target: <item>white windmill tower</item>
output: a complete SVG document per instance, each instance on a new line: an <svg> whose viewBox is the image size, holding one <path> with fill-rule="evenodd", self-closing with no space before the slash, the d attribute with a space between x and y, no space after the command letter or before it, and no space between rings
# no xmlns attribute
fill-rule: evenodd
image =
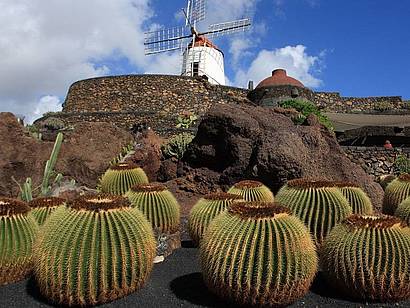
<svg viewBox="0 0 410 308"><path fill-rule="evenodd" d="M249 18L209 25L208 31L200 32L196 29L197 22L202 21L205 17L205 0L188 0L186 10L183 10L186 18L185 26L159 30L145 33L145 54L147 55L180 49L183 57L181 75L186 76L206 76L211 84L216 84L225 85L224 62L224 56L222 51L208 39L228 34L245 31L250 27L251 23Z"/></svg>

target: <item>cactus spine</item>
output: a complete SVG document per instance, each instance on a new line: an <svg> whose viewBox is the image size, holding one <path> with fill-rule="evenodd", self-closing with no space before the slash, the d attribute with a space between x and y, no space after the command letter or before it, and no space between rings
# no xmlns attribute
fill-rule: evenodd
<svg viewBox="0 0 410 308"><path fill-rule="evenodd" d="M342 182L337 184L343 194L349 203L352 209L353 214L367 215L371 215L373 212L373 207L370 199L367 195L358 185L351 183L344 183Z"/></svg>
<svg viewBox="0 0 410 308"><path fill-rule="evenodd" d="M59 207L49 218L43 226L41 234L34 248L34 273L41 292L49 300L59 305L78 306L95 305L111 301L124 296L138 289L145 283L152 268L156 249L156 245L151 226L139 210L131 208L127 199L120 196L101 195L95 196L82 197L63 207Z"/></svg>
<svg viewBox="0 0 410 308"><path fill-rule="evenodd" d="M399 218L385 215L379 216L368 216L352 215L332 230L323 244L321 254L321 266L325 275L332 284L347 295L358 299L385 301L398 301L410 297L410 228L403 222Z"/></svg>
<svg viewBox="0 0 410 308"><path fill-rule="evenodd" d="M28 203L28 205L32 208L31 212L34 217L39 225L43 225L45 221L49 216L52 212L53 212L60 206L64 206L66 201L65 199L54 197L41 197L35 199Z"/></svg>
<svg viewBox="0 0 410 308"><path fill-rule="evenodd" d="M25 203L18 200L2 197L0 197L0 285L3 285L16 282L25 278L32 272L32 247L38 232L38 226L35 220L30 213L30 207Z"/></svg>
<svg viewBox="0 0 410 308"><path fill-rule="evenodd" d="M260 182L251 180L245 180L237 183L232 186L228 191L228 193L236 194L241 196L245 201L256 201L273 202L274 198L273 194L268 187L264 185Z"/></svg>
<svg viewBox="0 0 410 308"><path fill-rule="evenodd" d="M213 193L205 196L199 200L193 207L190 212L188 223L188 230L190 235L192 239L195 244L199 244L202 237L210 222L218 215L222 212L226 210L234 201L242 200L241 196L235 194L225 193Z"/></svg>
<svg viewBox="0 0 410 308"><path fill-rule="evenodd" d="M317 181L305 179L296 179L290 181L280 189L275 199L280 204L290 209L294 215L303 221L315 238L317 244L320 245L323 240L330 231L337 223L342 221L353 212L347 200L336 186L336 182L324 181Z"/></svg>
<svg viewBox="0 0 410 308"><path fill-rule="evenodd" d="M206 285L219 296L227 298L245 306L284 306L293 302L304 295L308 290L316 274L318 263L315 246L307 229L300 220L290 214L289 210L273 203L259 202L234 202L228 209L219 215L212 221L204 235L200 248L201 266Z"/></svg>
<svg viewBox="0 0 410 308"><path fill-rule="evenodd" d="M395 215L403 220L409 225L410 225L410 196L409 196L399 205L395 213Z"/></svg>
<svg viewBox="0 0 410 308"><path fill-rule="evenodd" d="M100 186L103 193L107 193L111 194L122 195L126 193L132 186L137 184L148 183L148 178L142 168L140 168L133 164L129 163L120 163L110 167L101 178Z"/></svg>
<svg viewBox="0 0 410 308"><path fill-rule="evenodd" d="M394 214L395 211L400 203L406 199L410 194L410 174L401 174L398 178L394 180L386 187L385 194L383 202L383 212L386 214Z"/></svg>
<svg viewBox="0 0 410 308"><path fill-rule="evenodd" d="M164 185L156 183L152 183L148 184L138 184L133 186L126 195L131 203L132 206L141 210L151 224L154 230L163 233L173 233L178 230L180 222L180 207L177 201L173 195Z"/></svg>

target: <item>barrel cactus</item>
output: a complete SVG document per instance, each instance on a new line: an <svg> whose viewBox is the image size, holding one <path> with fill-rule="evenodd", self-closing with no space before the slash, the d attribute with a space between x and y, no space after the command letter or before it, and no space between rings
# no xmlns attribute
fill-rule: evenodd
<svg viewBox="0 0 410 308"><path fill-rule="evenodd" d="M340 189L342 193L348 201L352 209L353 214L367 215L371 215L373 212L373 207L370 199L366 193L357 185L353 183L347 182L341 182L337 184Z"/></svg>
<svg viewBox="0 0 410 308"><path fill-rule="evenodd" d="M242 200L241 196L235 194L225 193L212 193L214 194L209 194L198 200L191 210L188 221L188 230L191 237L194 243L198 244L209 224L215 217L225 210L235 201Z"/></svg>
<svg viewBox="0 0 410 308"><path fill-rule="evenodd" d="M409 196L401 203L400 204L396 210L395 215L405 221L410 225L410 196Z"/></svg>
<svg viewBox="0 0 410 308"><path fill-rule="evenodd" d="M66 205L65 204L66 200L62 198L54 197L41 197L31 200L28 205L32 208L31 212L39 225L43 225L45 221L49 216L52 212L53 212L60 206Z"/></svg>
<svg viewBox="0 0 410 308"><path fill-rule="evenodd" d="M295 179L287 182L279 191L275 199L278 203L290 209L294 215L303 221L315 238L317 245L320 245L323 240L330 231L337 223L342 221L347 217L352 214L352 210L347 200L337 187L337 183L329 181L318 181L306 179Z"/></svg>
<svg viewBox="0 0 410 308"><path fill-rule="evenodd" d="M394 214L395 211L400 203L410 196L410 174L401 174L398 178L394 180L386 187L385 194L383 202L383 212L386 214Z"/></svg>
<svg viewBox="0 0 410 308"><path fill-rule="evenodd" d="M410 297L410 229L406 223L395 217L385 215L375 216L368 216L352 215L333 229L323 243L321 254L321 266L325 276L335 288L348 296L359 299L383 301L399 301Z"/></svg>
<svg viewBox="0 0 410 308"><path fill-rule="evenodd" d="M228 191L228 193L236 194L241 196L245 201L258 201L273 202L274 198L273 194L269 188L262 183L258 181L249 180L245 180L237 183L232 186Z"/></svg>
<svg viewBox="0 0 410 308"><path fill-rule="evenodd" d="M240 201L234 203L225 211L216 217L210 224L202 239L200 249L201 264L204 280L209 289L218 295L245 306L284 306L293 302L304 295L308 290L317 272L318 262L314 243L307 229L299 219L291 215L289 209L270 202L254 202Z"/></svg>
<svg viewBox="0 0 410 308"><path fill-rule="evenodd" d="M52 302L59 305L77 306L94 305L111 301L124 296L140 288L146 281L151 271L156 250L156 244L151 226L140 211L131 207L127 199L121 196L105 195L83 196L70 203L65 207L60 207L49 217L44 225L34 248L34 273L41 293Z"/></svg>
<svg viewBox="0 0 410 308"><path fill-rule="evenodd" d="M32 247L38 232L38 225L34 218L30 212L30 207L25 203L21 201L4 197L0 197L0 285L3 285L16 282L25 278L32 272Z"/></svg>
<svg viewBox="0 0 410 308"><path fill-rule="evenodd" d="M120 163L110 167L105 173L102 177L100 183L100 187L102 192L111 194L122 195L126 193L132 185L143 183L149 183L148 178L143 169L131 163Z"/></svg>
<svg viewBox="0 0 410 308"><path fill-rule="evenodd" d="M131 203L132 206L137 208L142 211L148 220L152 225L153 229L161 233L173 233L178 230L180 222L180 207L177 201L171 192L164 185L157 183L152 183L148 184L139 184L132 186L126 195Z"/></svg>

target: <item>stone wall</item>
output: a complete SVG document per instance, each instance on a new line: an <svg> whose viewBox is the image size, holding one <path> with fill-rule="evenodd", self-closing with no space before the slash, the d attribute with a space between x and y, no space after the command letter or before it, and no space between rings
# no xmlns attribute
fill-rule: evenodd
<svg viewBox="0 0 410 308"><path fill-rule="evenodd" d="M393 165L395 158L399 155L407 155L410 159L410 148L401 148L385 149L382 147L363 147L345 146L341 148L343 148L349 159L359 165L369 174L375 177L392 173L393 171Z"/></svg>
<svg viewBox="0 0 410 308"><path fill-rule="evenodd" d="M337 92L315 92L314 102L320 107L329 112L335 112L348 113L352 112L361 113L400 113L410 113L410 105L408 101L404 101L401 96L373 97L343 97Z"/></svg>

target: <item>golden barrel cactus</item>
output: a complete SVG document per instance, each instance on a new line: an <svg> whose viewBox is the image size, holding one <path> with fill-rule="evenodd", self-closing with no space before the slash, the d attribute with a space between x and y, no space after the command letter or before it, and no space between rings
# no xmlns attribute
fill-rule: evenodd
<svg viewBox="0 0 410 308"><path fill-rule="evenodd" d="M395 216L400 218L410 225L410 196L409 196L399 205L395 212Z"/></svg>
<svg viewBox="0 0 410 308"><path fill-rule="evenodd" d="M110 167L103 175L100 181L100 188L103 193L106 193L118 195L122 195L126 193L133 185L145 183L149 182L148 178L143 169L139 167L132 163L120 163Z"/></svg>
<svg viewBox="0 0 410 308"><path fill-rule="evenodd" d="M277 205L273 203L239 201L232 204L229 208L214 219L209 226L201 242L200 250L201 266L204 280L209 289L221 297L235 302L244 306L254 305L275 307L288 305L306 294L317 272L318 262L314 243L307 229L299 219L291 215L289 209Z"/></svg>
<svg viewBox="0 0 410 308"><path fill-rule="evenodd" d="M368 216L352 215L333 229L323 243L321 253L321 266L325 276L332 285L338 290L350 297L366 300L389 301L399 301L410 297L410 229L406 223L395 217L385 215L375 216Z"/></svg>
<svg viewBox="0 0 410 308"><path fill-rule="evenodd" d="M315 238L317 244L319 245L334 226L352 214L352 210L347 200L337 186L337 183L330 181L319 181L307 179L295 179L287 182L279 191L276 196L275 201L291 210L294 215L303 221Z"/></svg>
<svg viewBox="0 0 410 308"><path fill-rule="evenodd" d="M385 192L383 203L383 213L391 215L395 212L399 204L403 201L410 196L410 174L401 174L398 178L394 180L386 187Z"/></svg>
<svg viewBox="0 0 410 308"><path fill-rule="evenodd" d="M0 285L3 285L16 282L25 278L32 272L32 248L38 232L38 225L34 218L30 212L30 207L25 203L21 201L4 197L0 197Z"/></svg>
<svg viewBox="0 0 410 308"><path fill-rule="evenodd" d="M40 226L44 224L45 221L50 215L52 213L59 207L65 205L66 201L65 199L56 197L40 197L34 199L27 204L32 208L31 212L32 214Z"/></svg>
<svg viewBox="0 0 410 308"><path fill-rule="evenodd" d="M191 209L188 221L188 230L190 235L192 239L195 244L199 244L202 237L208 226L213 219L222 212L226 210L233 202L237 201L242 200L242 197L238 195L229 193L213 193L205 196L199 199L197 203Z"/></svg>
<svg viewBox="0 0 410 308"><path fill-rule="evenodd" d="M373 207L370 199L366 193L361 189L359 185L353 183L347 182L338 182L337 185L345 197L348 201L352 209L352 213L354 214L367 215L371 215L373 212Z"/></svg>
<svg viewBox="0 0 410 308"><path fill-rule="evenodd" d="M132 206L138 208L146 217L151 224L154 230L163 233L173 233L178 231L180 222L180 207L177 201L171 192L163 184L155 183L151 183L149 184L139 184L132 186L130 190L127 192L126 196L130 201Z"/></svg>
<svg viewBox="0 0 410 308"><path fill-rule="evenodd" d="M156 251L156 244L151 226L142 213L138 210L131 207L127 199L120 196L104 195L81 197L70 203L65 207L60 207L51 215L43 226L42 230L34 249L34 274L42 294L52 302L58 305L79 306L95 305L111 301L124 296L142 287L151 272Z"/></svg>
<svg viewBox="0 0 410 308"><path fill-rule="evenodd" d="M236 194L241 196L245 201L255 201L274 202L274 196L270 189L262 183L258 181L250 180L243 180L233 185L228 191L228 193Z"/></svg>

